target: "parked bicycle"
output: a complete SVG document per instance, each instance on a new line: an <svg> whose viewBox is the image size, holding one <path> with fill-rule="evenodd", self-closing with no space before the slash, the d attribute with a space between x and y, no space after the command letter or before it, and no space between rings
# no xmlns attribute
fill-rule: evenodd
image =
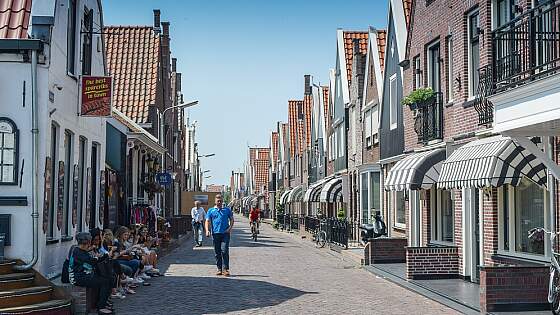
<svg viewBox="0 0 560 315"><path fill-rule="evenodd" d="M327 239L327 235L325 231L322 227L326 225L326 221L321 220L320 224L315 229L313 233L313 240L318 248L322 248L326 245Z"/></svg>
<svg viewBox="0 0 560 315"><path fill-rule="evenodd" d="M548 301L551 305L552 313L556 315L560 315L560 266L558 260L559 253L554 250L556 237L560 233L549 231L543 228L534 228L528 231L529 237L531 239L540 238L544 238L544 234L549 235L550 239L551 255L550 275L548 295Z"/></svg>

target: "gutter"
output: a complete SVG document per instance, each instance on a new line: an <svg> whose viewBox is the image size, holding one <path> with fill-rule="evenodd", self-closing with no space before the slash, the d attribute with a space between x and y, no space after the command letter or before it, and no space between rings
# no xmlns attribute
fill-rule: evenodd
<svg viewBox="0 0 560 315"><path fill-rule="evenodd" d="M32 227L33 239L32 257L31 261L24 265L20 265L14 266L14 270L19 271L26 271L31 269L38 261L38 236L39 232L38 228L39 210L38 212L39 194L37 187L39 175L38 170L39 155L38 140L39 133L38 122L37 72L38 54L43 48L43 44L40 40L32 39L6 39L0 41L0 52L5 51L11 52L18 51L31 51L32 104L32 153L33 157L32 162L32 185L33 189L31 202L32 206Z"/></svg>

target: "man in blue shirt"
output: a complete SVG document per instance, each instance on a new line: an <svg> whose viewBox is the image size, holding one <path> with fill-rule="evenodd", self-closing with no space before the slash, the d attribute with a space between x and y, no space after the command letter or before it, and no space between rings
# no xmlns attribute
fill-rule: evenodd
<svg viewBox="0 0 560 315"><path fill-rule="evenodd" d="M215 206L209 209L206 215L206 220L205 224L206 230L206 236L210 237L210 231L212 231L213 240L215 252L217 269L217 275L230 276L229 267L229 249L230 235L234 222L234 218L231 209L223 206L223 198L221 194L215 196Z"/></svg>

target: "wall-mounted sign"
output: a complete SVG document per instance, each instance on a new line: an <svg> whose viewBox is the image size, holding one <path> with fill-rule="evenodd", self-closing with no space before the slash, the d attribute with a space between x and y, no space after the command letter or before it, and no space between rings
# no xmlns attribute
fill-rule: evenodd
<svg viewBox="0 0 560 315"><path fill-rule="evenodd" d="M85 116L106 117L111 116L112 81L112 77L90 76L82 76L81 105L80 115Z"/></svg>
<svg viewBox="0 0 560 315"><path fill-rule="evenodd" d="M64 182L65 182L64 161L59 161L58 183L58 187L57 191L58 193L57 208L57 226L60 230L62 227L63 221L63 217L64 199L65 191Z"/></svg>
<svg viewBox="0 0 560 315"><path fill-rule="evenodd" d="M170 173L165 172L163 173L157 173L156 176L156 180L160 185L164 185L166 186L170 185L172 181L172 177Z"/></svg>
<svg viewBox="0 0 560 315"><path fill-rule="evenodd" d="M73 187L72 208L72 224L74 228L76 226L78 209L78 197L79 191L78 193L79 173L79 165L75 163L74 167L73 176Z"/></svg>
<svg viewBox="0 0 560 315"><path fill-rule="evenodd" d="M43 232L46 233L48 229L49 215L49 211L51 203L51 191L52 187L51 186L52 166L50 157L46 157L45 161L44 184L44 204L43 211Z"/></svg>

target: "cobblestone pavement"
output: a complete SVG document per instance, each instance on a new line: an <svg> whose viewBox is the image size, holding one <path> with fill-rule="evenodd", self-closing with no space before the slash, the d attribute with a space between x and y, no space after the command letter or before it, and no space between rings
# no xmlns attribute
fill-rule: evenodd
<svg viewBox="0 0 560 315"><path fill-rule="evenodd" d="M332 254L329 249L315 249L309 240L301 240L295 235L273 230L270 226L263 224L259 241L255 243L251 239L247 220L238 216L230 246L230 264L232 275L229 279L215 276L214 258L210 240L206 240L203 247L193 249L190 240L161 260L159 267L167 276L149 280L151 286L138 288L137 293L115 303L116 314L163 314L167 315L178 314L196 315L201 314L456 314L455 311L362 270Z"/></svg>

